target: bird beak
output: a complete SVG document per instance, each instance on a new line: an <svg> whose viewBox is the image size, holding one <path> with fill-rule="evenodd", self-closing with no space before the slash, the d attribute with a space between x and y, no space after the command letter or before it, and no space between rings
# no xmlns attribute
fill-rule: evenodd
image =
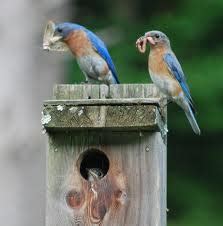
<svg viewBox="0 0 223 226"><path fill-rule="evenodd" d="M146 32L148 33L145 33L145 37L148 42L152 45L155 45L156 44L152 37L151 38L150 32Z"/></svg>
<svg viewBox="0 0 223 226"><path fill-rule="evenodd" d="M53 21L49 21L46 26L43 38L43 49L48 51L54 49L53 47L54 45L58 46L58 42L63 38L60 34L55 31L55 25Z"/></svg>
<svg viewBox="0 0 223 226"><path fill-rule="evenodd" d="M51 45L52 45L57 42L61 40L62 38L62 36L54 36L50 39Z"/></svg>
<svg viewBox="0 0 223 226"><path fill-rule="evenodd" d="M137 49L138 47L139 52L144 53L145 53L146 49L146 45L148 41L151 44L149 45L154 45L156 44L152 37L151 36L150 32L146 32L148 33L145 33L145 35L140 37L140 38L137 39L136 44Z"/></svg>
<svg viewBox="0 0 223 226"><path fill-rule="evenodd" d="M51 40L52 40L53 43L60 41L63 39L63 36L61 35L56 31L55 31L53 36Z"/></svg>
<svg viewBox="0 0 223 226"><path fill-rule="evenodd" d="M155 45L155 42L152 37L148 36L150 37L147 37L147 41L152 45Z"/></svg>
<svg viewBox="0 0 223 226"><path fill-rule="evenodd" d="M52 49L52 46L57 45L55 43L59 42L63 37L58 35L59 36L55 36L51 37L47 40L45 40L45 42L43 44L43 49L48 51Z"/></svg>

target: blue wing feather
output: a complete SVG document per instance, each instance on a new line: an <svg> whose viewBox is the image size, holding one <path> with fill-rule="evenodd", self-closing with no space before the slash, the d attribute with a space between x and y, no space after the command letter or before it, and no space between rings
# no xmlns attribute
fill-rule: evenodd
<svg viewBox="0 0 223 226"><path fill-rule="evenodd" d="M179 83L184 93L190 104L192 108L194 110L193 103L192 97L191 97L189 88L186 82L186 80L181 66L179 62L173 53L166 53L164 56L164 60L168 66L168 67L172 73L172 74L174 77Z"/></svg>
<svg viewBox="0 0 223 226"><path fill-rule="evenodd" d="M107 62L108 66L112 73L117 83L119 84L119 80L118 79L116 70L113 62L105 45L103 41L92 32L86 29L86 33L87 33L89 39L94 47L102 58Z"/></svg>

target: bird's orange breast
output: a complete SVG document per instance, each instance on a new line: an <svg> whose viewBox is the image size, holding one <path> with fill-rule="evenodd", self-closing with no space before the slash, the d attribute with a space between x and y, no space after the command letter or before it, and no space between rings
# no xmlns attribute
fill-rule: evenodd
<svg viewBox="0 0 223 226"><path fill-rule="evenodd" d="M167 93L172 96L172 97L177 96L182 92L182 90L178 82L173 76L163 58L165 53L166 53L166 49L163 47L159 47L157 48L152 48L150 51L148 62L149 72L150 70L151 76L152 77L158 77L153 80L160 81L165 81L165 82L161 84L165 84L165 88L163 87L159 87L165 89L166 89L166 93ZM157 84L158 86L160 85L158 84Z"/></svg>
<svg viewBox="0 0 223 226"><path fill-rule="evenodd" d="M94 52L91 44L88 38L86 33L82 30L77 30L79 31L74 31L64 40L66 44L67 44L71 51L76 57L80 57L85 56L90 54L94 54Z"/></svg>
<svg viewBox="0 0 223 226"><path fill-rule="evenodd" d="M148 66L151 72L152 70L153 74L155 74L159 75L163 77L171 77L171 73L170 73L166 64L164 61L163 57L165 53L165 49L163 48L154 48L152 49L151 49L148 61Z"/></svg>

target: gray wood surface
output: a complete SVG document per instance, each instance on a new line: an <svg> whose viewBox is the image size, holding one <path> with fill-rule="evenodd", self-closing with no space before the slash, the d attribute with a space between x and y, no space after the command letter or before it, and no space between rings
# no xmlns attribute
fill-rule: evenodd
<svg viewBox="0 0 223 226"><path fill-rule="evenodd" d="M134 113L124 113L111 118L108 114L110 108L115 112L121 112L116 108L123 108L130 107L138 109L143 108L145 112L151 109L155 110L156 116L159 115L158 106L159 100L155 103L126 105L115 103L115 105L106 104L90 106L84 105L87 109L89 118L96 110L101 117L97 118L92 117L92 122L97 119L101 129L96 129L93 125L91 129L86 128L73 131L64 127L62 130L48 130L49 142L47 156L47 203L46 226L118 226L166 226L166 136L160 133L150 129L143 131L144 124L140 125L138 119L137 111ZM109 91L106 86L92 85L89 86L85 85L59 85L54 88L54 97L55 101L63 101L53 104L49 102L45 103L45 108L56 107L57 111L61 113L59 119L63 118L63 115L67 116L65 108L75 107L78 108L82 106L72 106L72 101L82 99L88 101L89 95L93 99L100 99L107 100L129 98L133 100L136 98L161 98L157 89L152 85L112 85ZM104 177L94 181L89 181L81 175L80 171L83 158L90 148L99 150L106 155L109 161L109 168ZM109 117L113 126L127 129L123 131L103 130L108 124ZM64 108L58 110L58 103L64 103L66 98L71 105L63 104ZM130 118L121 124L119 118L125 118L128 114ZM74 119L69 119L70 125L77 128L76 124L72 124ZM148 118L148 124L155 120L152 118ZM137 129L130 129L134 128L135 122L137 125ZM163 121L160 116L159 120Z"/></svg>
<svg viewBox="0 0 223 226"><path fill-rule="evenodd" d="M127 85L111 85L109 89L107 85L56 85L54 88L54 100L49 100L44 102L43 117L43 124L46 130L75 129L92 129L99 128L117 130L153 130L157 131L162 130L164 122L160 114L161 110L160 105L161 96L156 87L150 84L145 85L143 84L131 84ZM49 120L44 120L45 118Z"/></svg>
<svg viewBox="0 0 223 226"><path fill-rule="evenodd" d="M90 85L91 84L78 85L58 84L54 86L53 95L53 99L57 100L70 99L89 99L90 96L92 100L93 99L101 99L106 97L113 98L119 98L117 99L126 98L159 98L163 96L153 84L126 84L114 85L110 85L109 89L108 86L104 85L94 85L96 84Z"/></svg>
<svg viewBox="0 0 223 226"><path fill-rule="evenodd" d="M132 105L130 104L125 106L121 105L113 106L112 105L108 106L100 106L90 106L83 105L78 107L75 102L67 104L65 100L59 104L54 105L50 104L46 105L43 111L44 113L43 117L50 117L50 120L44 125L47 130L73 129L72 130L103 128L101 129L126 130L154 130L159 131L162 124L162 121L158 110L155 105Z"/></svg>

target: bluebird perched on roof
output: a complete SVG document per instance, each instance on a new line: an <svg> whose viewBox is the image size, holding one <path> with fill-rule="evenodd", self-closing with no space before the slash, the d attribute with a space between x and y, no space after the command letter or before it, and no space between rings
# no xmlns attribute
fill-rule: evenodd
<svg viewBox="0 0 223 226"><path fill-rule="evenodd" d="M167 36L163 33L159 31L148 31L145 35L141 37L137 40L136 45L141 53L144 53L146 50L146 44L149 43L150 45L150 51L148 61L148 67L151 78L154 83L160 90L163 93L172 101L176 102L184 111L188 119L193 130L196 134L200 134L200 130L195 118L195 109L193 105L193 101L191 96L190 91L186 82L185 76L180 64L175 55L171 49L170 42Z"/></svg>
<svg viewBox="0 0 223 226"><path fill-rule="evenodd" d="M84 74L86 78L86 82L91 83L104 83L108 85L111 84L115 84L119 83L116 70L114 64L108 51L103 41L92 32L84 27L80 25L71 23L60 23L55 26L55 35L61 38L62 41L65 42L75 57L80 68Z"/></svg>

